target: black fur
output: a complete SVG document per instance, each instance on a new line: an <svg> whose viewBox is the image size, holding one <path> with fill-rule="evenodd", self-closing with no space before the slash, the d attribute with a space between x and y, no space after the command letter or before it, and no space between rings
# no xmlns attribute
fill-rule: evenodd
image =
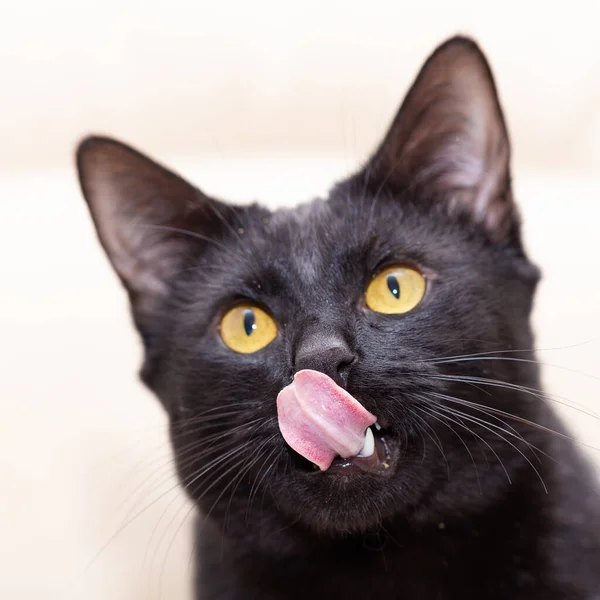
<svg viewBox="0 0 600 600"><path fill-rule="evenodd" d="M102 241L131 297L135 320L147 345L143 379L155 391L170 416L172 442L181 483L199 508L197 598L204 600L275 600L344 598L555 600L600 598L600 501L590 469L542 394L529 319L539 274L523 251L508 169L508 139L488 66L474 43L457 37L438 49L424 68L380 149L358 174L334 187L328 199L272 213L258 206L232 207L211 199L135 151L105 138L88 138L78 149L79 175ZM278 430L275 398L301 367L323 370L343 385L374 414L397 443L400 459L390 475L314 473L284 442ZM428 277L425 301L410 314L395 316L373 313L362 304L366 286L376 271L393 264L414 265ZM250 299L274 316L280 329L276 340L256 354L234 354L217 335L220 316L239 299ZM479 144L474 126L485 129L485 144Z"/></svg>

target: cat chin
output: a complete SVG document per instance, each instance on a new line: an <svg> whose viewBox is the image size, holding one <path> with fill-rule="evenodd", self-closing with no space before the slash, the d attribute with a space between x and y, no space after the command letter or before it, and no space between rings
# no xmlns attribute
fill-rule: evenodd
<svg viewBox="0 0 600 600"><path fill-rule="evenodd" d="M294 481L281 486L274 486L271 491L278 507L291 518L307 527L314 532L321 535L336 536L368 532L378 528L384 521L397 516L408 516L413 505L421 494L421 490L415 487L407 495L405 487L399 482L404 478L397 472L390 476L384 476L368 474L354 474L350 476L320 474L297 476Z"/></svg>
<svg viewBox="0 0 600 600"><path fill-rule="evenodd" d="M289 514L319 537L343 537L347 535L362 534L379 529L384 520L376 509L367 503L358 502L353 506L335 505L326 507L313 505L308 508L304 508L303 511Z"/></svg>
<svg viewBox="0 0 600 600"><path fill-rule="evenodd" d="M417 528L435 526L448 521L476 518L511 486L502 477L492 478L483 495L478 486L468 478L458 478L441 486L432 481L405 473L399 474L385 483L374 481L372 477L365 477L360 483L358 479L329 481L327 486L315 486L312 490L294 485L287 488L282 498L277 496L277 505L293 522L300 523L317 535L337 538L349 535L371 533L394 523L411 524Z"/></svg>

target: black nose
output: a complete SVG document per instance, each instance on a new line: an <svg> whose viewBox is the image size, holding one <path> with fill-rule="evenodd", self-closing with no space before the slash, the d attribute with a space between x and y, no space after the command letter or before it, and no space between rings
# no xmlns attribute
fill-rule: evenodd
<svg viewBox="0 0 600 600"><path fill-rule="evenodd" d="M346 387L349 371L356 357L343 339L336 336L314 334L302 341L297 349L294 366L296 371L307 369L323 372L336 382L339 386Z"/></svg>

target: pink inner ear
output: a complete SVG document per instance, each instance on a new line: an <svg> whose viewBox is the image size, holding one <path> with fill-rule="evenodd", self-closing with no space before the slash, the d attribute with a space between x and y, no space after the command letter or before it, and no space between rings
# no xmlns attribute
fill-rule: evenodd
<svg viewBox="0 0 600 600"><path fill-rule="evenodd" d="M277 399L279 424L282 435L288 444L303 457L317 465L323 471L329 467L336 456L348 457L357 455L365 445L365 430L376 422L376 417L368 411L352 396L323 373L311 370L304 370L296 373L293 382L281 391Z"/></svg>

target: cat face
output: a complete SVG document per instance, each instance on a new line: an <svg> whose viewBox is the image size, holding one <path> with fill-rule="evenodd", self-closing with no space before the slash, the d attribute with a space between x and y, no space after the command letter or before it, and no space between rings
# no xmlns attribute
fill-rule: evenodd
<svg viewBox="0 0 600 600"><path fill-rule="evenodd" d="M293 209L271 212L256 205L234 207L211 198L132 149L106 138L89 138L79 147L78 162L82 186L103 244L131 299L134 319L145 345L144 381L155 391L170 415L172 444L182 485L203 510L226 527L238 528L258 513L330 534L366 530L394 517L427 520L480 509L498 486L508 485L511 471L528 464L531 449L521 441L538 405L516 388L498 387L493 381L536 387L537 369L524 353L521 361L465 360L533 346L528 320L538 273L524 256L509 181L507 136L491 76L483 55L472 42L457 37L439 48L426 63L377 152L359 173L335 186L329 196ZM323 473L284 442L278 419L276 397L303 369L324 373L377 418L375 459L365 462L339 459ZM413 273L422 286L406 311L388 313L366 298L368 288L387 272ZM503 424L503 413L520 418Z"/></svg>

